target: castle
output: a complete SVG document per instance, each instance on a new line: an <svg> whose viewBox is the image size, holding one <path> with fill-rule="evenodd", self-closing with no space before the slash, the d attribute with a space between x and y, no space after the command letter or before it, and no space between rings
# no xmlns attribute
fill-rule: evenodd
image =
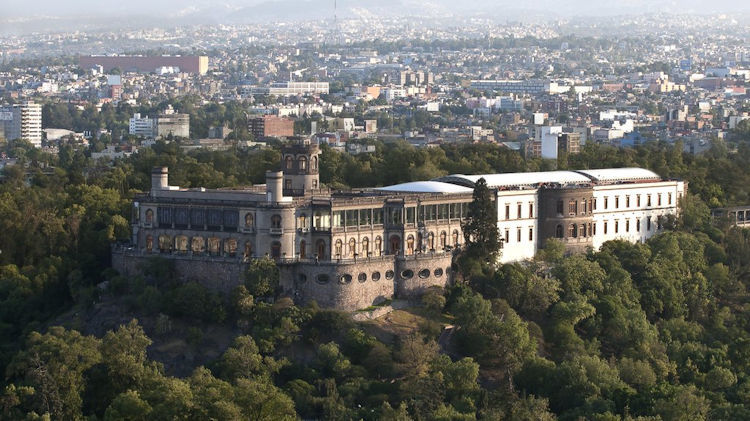
<svg viewBox="0 0 750 421"><path fill-rule="evenodd" d="M390 299L417 296L430 286L446 286L452 281L452 257L463 241L461 224L466 217L475 181L484 177L494 197L501 240L501 263L532 258L548 238L560 238L569 253L597 247L609 239L644 241L661 230L662 217L678 213L678 202L685 192L684 181L665 180L650 171L638 168L475 175L453 175L431 180L353 191L330 191L319 184L320 148L315 144L305 142L285 145L282 149L282 171L267 171L265 185L236 189L181 188L169 185L167 168L153 169L151 192L137 195L133 203L132 244L113 248L113 267L124 274L138 273L143 262L154 254L173 260L178 273L185 279L194 279L211 288L228 291L241 283L249 260L266 256L274 259L280 268L282 292L301 304L315 300L320 306L353 311Z"/></svg>

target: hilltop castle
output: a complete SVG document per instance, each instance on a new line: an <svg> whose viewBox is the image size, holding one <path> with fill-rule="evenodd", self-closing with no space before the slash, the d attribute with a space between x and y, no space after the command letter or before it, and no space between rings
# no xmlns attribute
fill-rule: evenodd
<svg viewBox="0 0 750 421"><path fill-rule="evenodd" d="M242 282L244 270L251 259L267 256L278 261L283 292L300 304L314 300L324 307L351 310L364 308L392 297L408 297L420 294L432 285L445 286L451 282L453 253L464 242L461 226L472 198L474 182L484 177L495 198L502 251L501 263L531 258L549 237L561 239L570 253L600 247L603 242L613 239L643 241L660 231L663 216L678 213L677 203L685 192L685 183L677 180L665 180L650 171L638 168L475 175L453 175L437 179L355 191L333 191L321 188L319 180L320 147L304 142L283 146L281 170L267 172L265 185L236 189L181 188L169 185L168 168L153 169L151 191L134 198L131 245L113 248L113 267L122 273L135 274L147 257L156 255L174 260L177 272L185 279L194 279L212 288L228 291Z"/></svg>

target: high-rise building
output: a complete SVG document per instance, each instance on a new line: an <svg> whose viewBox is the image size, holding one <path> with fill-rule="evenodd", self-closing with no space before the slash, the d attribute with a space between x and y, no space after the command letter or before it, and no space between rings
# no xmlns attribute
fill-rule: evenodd
<svg viewBox="0 0 750 421"><path fill-rule="evenodd" d="M41 147L42 143L42 116L41 105L31 101L27 101L22 103L18 104L4 106L0 108L0 121L3 125L5 138L8 140L16 140L20 139L27 140L36 147Z"/></svg>

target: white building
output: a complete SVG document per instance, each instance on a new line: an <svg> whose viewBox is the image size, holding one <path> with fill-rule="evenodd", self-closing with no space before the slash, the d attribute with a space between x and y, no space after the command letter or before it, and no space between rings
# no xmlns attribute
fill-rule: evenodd
<svg viewBox="0 0 750 421"><path fill-rule="evenodd" d="M557 159L558 155L558 140L561 133L562 135L562 126L546 126L541 128L540 132L541 140L542 158L547 159Z"/></svg>
<svg viewBox="0 0 750 421"><path fill-rule="evenodd" d="M29 141L31 144L38 148L42 147L42 109L41 104L37 104L32 101L25 101L27 102L0 107L0 121L3 125L5 138L9 140L16 140L21 139Z"/></svg>
<svg viewBox="0 0 750 421"><path fill-rule="evenodd" d="M497 224L502 245L500 262L504 263L533 258L546 239L557 237L565 244L568 250L582 251L589 247L598 250L605 241L620 239L632 242L644 242L662 229L663 216L677 215L679 201L687 191L684 181L665 180L649 170L638 168L611 169L472 175L450 175L435 180L471 187L479 178L484 178L489 188L496 189Z"/></svg>
<svg viewBox="0 0 750 421"><path fill-rule="evenodd" d="M146 116L141 118L141 114L135 113L129 121L129 134L132 135L145 138L151 138L155 137L156 120L150 118Z"/></svg>

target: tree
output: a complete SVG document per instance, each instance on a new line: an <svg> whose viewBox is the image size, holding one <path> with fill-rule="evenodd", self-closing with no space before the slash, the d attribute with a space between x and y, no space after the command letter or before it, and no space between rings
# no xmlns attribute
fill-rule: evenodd
<svg viewBox="0 0 750 421"><path fill-rule="evenodd" d="M279 286L279 269L275 262L271 259L267 258L254 259L250 264L245 274L245 284L250 294L256 297L265 297L276 293Z"/></svg>
<svg viewBox="0 0 750 421"><path fill-rule="evenodd" d="M467 218L462 227L465 240L467 254L488 264L494 265L497 259L500 247L499 236L497 225L497 212L488 187L484 178L480 178L475 184L472 202L469 204Z"/></svg>

